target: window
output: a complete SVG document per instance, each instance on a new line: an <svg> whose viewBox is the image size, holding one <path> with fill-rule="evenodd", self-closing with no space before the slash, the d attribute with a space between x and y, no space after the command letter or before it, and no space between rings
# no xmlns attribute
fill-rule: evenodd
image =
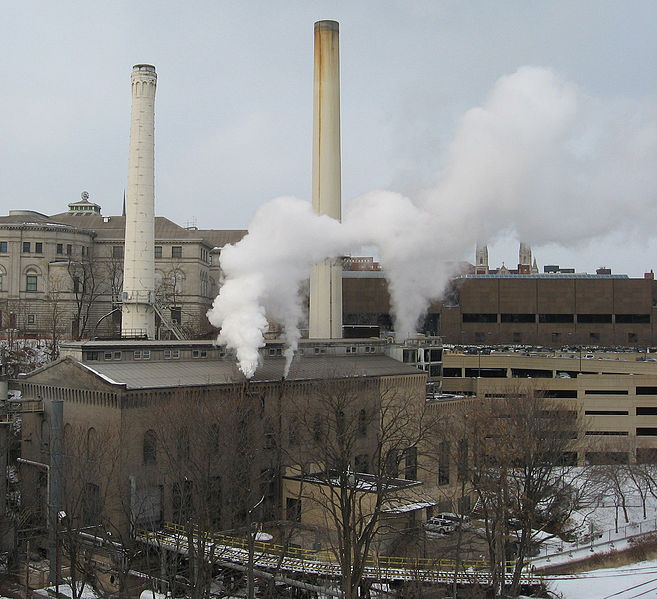
<svg viewBox="0 0 657 599"><path fill-rule="evenodd" d="M7 253L8 247L7 241L0 241L0 253Z"/></svg>
<svg viewBox="0 0 657 599"><path fill-rule="evenodd" d="M57 244L56 245L56 252L58 255L62 255L63 253L63 244L59 243Z"/></svg>
<svg viewBox="0 0 657 599"><path fill-rule="evenodd" d="M36 242L35 245L35 253L40 254L44 253L43 252L43 244L40 242Z"/></svg>
<svg viewBox="0 0 657 599"><path fill-rule="evenodd" d="M36 321L36 317L35 314L28 314L27 319L27 323L30 324L34 325Z"/></svg>
<svg viewBox="0 0 657 599"><path fill-rule="evenodd" d="M297 416L293 416L290 420L288 426L288 442L290 446L297 446L299 443L298 427L299 425Z"/></svg>
<svg viewBox="0 0 657 599"><path fill-rule="evenodd" d="M448 485L450 477L450 467L449 444L447 441L442 441L439 446L439 456L438 479L438 485Z"/></svg>
<svg viewBox="0 0 657 599"><path fill-rule="evenodd" d="M600 341L600 333L594 332L590 332L589 335L589 340L592 342L596 342L596 343Z"/></svg>
<svg viewBox="0 0 657 599"><path fill-rule="evenodd" d="M415 350L404 349L402 358L404 363L414 363L416 360L416 354Z"/></svg>
<svg viewBox="0 0 657 599"><path fill-rule="evenodd" d="M97 524L100 517L101 508L100 497L100 490L97 484L90 483L86 483L83 488L82 507L82 519L84 524L87 525Z"/></svg>
<svg viewBox="0 0 657 599"><path fill-rule="evenodd" d="M369 473L369 456L366 454L360 454L355 456L355 464L354 471L360 473Z"/></svg>
<svg viewBox="0 0 657 599"><path fill-rule="evenodd" d="M28 273L26 276L26 291L31 292L36 292L37 290L37 275L35 274Z"/></svg>
<svg viewBox="0 0 657 599"><path fill-rule="evenodd" d="M207 356L207 350L192 350L192 357L195 358L206 358Z"/></svg>
<svg viewBox="0 0 657 599"><path fill-rule="evenodd" d="M405 480L417 480L417 448L412 447L405 450Z"/></svg>
<svg viewBox="0 0 657 599"><path fill-rule="evenodd" d="M142 359L147 360L149 360L151 356L149 355L151 354L150 350L142 350Z"/></svg>
<svg viewBox="0 0 657 599"><path fill-rule="evenodd" d="M71 244L67 244L66 249L66 253L68 256L72 255L72 246Z"/></svg>
<svg viewBox="0 0 657 599"><path fill-rule="evenodd" d="M468 470L468 443L467 439L463 439L458 442L457 457L457 474L458 480L465 480L467 476Z"/></svg>
<svg viewBox="0 0 657 599"><path fill-rule="evenodd" d="M31 243L29 242L23 242L22 247L23 254L24 253L30 253L31 251Z"/></svg>
<svg viewBox="0 0 657 599"><path fill-rule="evenodd" d="M462 322L467 323L483 323L481 322L496 323L497 321L497 313L464 313L462 316Z"/></svg>
<svg viewBox="0 0 657 599"><path fill-rule="evenodd" d="M637 416L642 415L653 415L657 416L657 406L653 407L654 406L637 406L636 409L636 414Z"/></svg>
<svg viewBox="0 0 657 599"><path fill-rule="evenodd" d="M577 323L599 323L604 324L612 322L612 314L577 314Z"/></svg>
<svg viewBox="0 0 657 599"><path fill-rule="evenodd" d="M3 289L3 279L4 273L0 273L0 291L4 290ZM0 320L0 327L1 325L1 318Z"/></svg>
<svg viewBox="0 0 657 599"><path fill-rule="evenodd" d="M398 475L398 463L399 463L397 450L391 449L386 454L384 467L385 471L385 475L392 478L396 478Z"/></svg>
<svg viewBox="0 0 657 599"><path fill-rule="evenodd" d="M573 314L539 314L539 323L573 323L574 319Z"/></svg>
<svg viewBox="0 0 657 599"><path fill-rule="evenodd" d="M111 360L112 358L112 352L104 352L104 360Z"/></svg>
<svg viewBox="0 0 657 599"><path fill-rule="evenodd" d="M650 324L650 314L616 314L616 323L623 324Z"/></svg>
<svg viewBox="0 0 657 599"><path fill-rule="evenodd" d="M124 254L124 250L123 246L112 246L112 257L115 258L123 258Z"/></svg>
<svg viewBox="0 0 657 599"><path fill-rule="evenodd" d="M286 520L294 522L301 522L301 517L302 509L301 500L296 498L286 497Z"/></svg>
<svg viewBox="0 0 657 599"><path fill-rule="evenodd" d="M177 456L179 461L185 461L189 459L190 455L190 442L189 435L187 430L180 430L177 439Z"/></svg>
<svg viewBox="0 0 657 599"><path fill-rule="evenodd" d="M182 258L182 246L172 246L171 257L174 258Z"/></svg>
<svg viewBox="0 0 657 599"><path fill-rule="evenodd" d="M95 361L99 360L99 352L97 351L89 351L84 354L84 358L88 361Z"/></svg>
<svg viewBox="0 0 657 599"><path fill-rule="evenodd" d="M141 350L137 350L133 351L133 359L135 360L139 360L142 358L142 354Z"/></svg>
<svg viewBox="0 0 657 599"><path fill-rule="evenodd" d="M501 323L536 323L536 315L528 313L502 313L501 316Z"/></svg>
<svg viewBox="0 0 657 599"><path fill-rule="evenodd" d="M637 448L636 453L636 462L642 464L646 463L653 464L657 463L657 448Z"/></svg>
<svg viewBox="0 0 657 599"><path fill-rule="evenodd" d="M164 350L163 355L164 359L179 359L180 355L180 353L179 349L168 349Z"/></svg>
<svg viewBox="0 0 657 599"><path fill-rule="evenodd" d="M154 258L157 259L161 259L162 257L162 246L155 246L154 249Z"/></svg>
<svg viewBox="0 0 657 599"><path fill-rule="evenodd" d="M629 334L628 332L628 343L637 343L638 341L638 337L637 333L630 332Z"/></svg>
<svg viewBox="0 0 657 599"><path fill-rule="evenodd" d="M181 483L183 484L174 483L172 487L172 509L174 522L182 524L186 522L190 514L190 511L193 504L193 484L191 480L186 480Z"/></svg>
<svg viewBox="0 0 657 599"><path fill-rule="evenodd" d="M368 420L367 415L367 411L364 409L360 409L358 417L358 435L362 437L367 436Z"/></svg>
<svg viewBox="0 0 657 599"><path fill-rule="evenodd" d="M113 354L113 359L116 360L121 360L122 355L121 351L114 351Z"/></svg>
<svg viewBox="0 0 657 599"><path fill-rule="evenodd" d="M153 430L149 430L144 434L143 445L143 464L151 464L156 463L157 455L157 448L156 435Z"/></svg>
<svg viewBox="0 0 657 599"><path fill-rule="evenodd" d="M179 324L181 324L181 308L179 307L173 307L170 309L171 315L171 319L174 323Z"/></svg>

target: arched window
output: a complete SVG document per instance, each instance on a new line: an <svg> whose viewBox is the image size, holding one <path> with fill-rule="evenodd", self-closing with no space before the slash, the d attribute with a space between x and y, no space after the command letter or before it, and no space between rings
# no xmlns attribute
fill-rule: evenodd
<svg viewBox="0 0 657 599"><path fill-rule="evenodd" d="M220 448L221 438L221 433L219 425L214 423L210 426L209 433L209 442L211 451L218 452Z"/></svg>
<svg viewBox="0 0 657 599"><path fill-rule="evenodd" d="M358 416L358 432L359 436L367 436L367 424L368 426L367 417L367 411L364 409L360 409Z"/></svg>
<svg viewBox="0 0 657 599"><path fill-rule="evenodd" d="M30 292L34 292L38 291L38 274L36 270L31 268L26 271L25 278L26 291Z"/></svg>
<svg viewBox="0 0 657 599"><path fill-rule="evenodd" d="M149 464L156 463L157 457L157 446L156 435L153 430L147 430L144 435L143 442L143 464Z"/></svg>
<svg viewBox="0 0 657 599"><path fill-rule="evenodd" d="M179 432L177 439L177 452L178 460L183 461L189 460L190 454L190 442L188 432L182 428Z"/></svg>
<svg viewBox="0 0 657 599"><path fill-rule="evenodd" d="M90 427L87 432L87 453L89 459L96 459L97 439L97 435L95 427Z"/></svg>

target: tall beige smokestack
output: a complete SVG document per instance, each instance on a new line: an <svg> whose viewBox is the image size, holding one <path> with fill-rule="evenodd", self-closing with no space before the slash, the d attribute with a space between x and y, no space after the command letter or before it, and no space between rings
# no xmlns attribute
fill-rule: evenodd
<svg viewBox="0 0 657 599"><path fill-rule="evenodd" d="M321 215L326 215L341 221L341 159L340 136L340 84L339 61L339 24L334 21L317 21L314 26L314 89L312 197L314 210ZM310 281L310 301L309 338L342 338L342 269L341 260L326 260L314 266Z"/></svg>
<svg viewBox="0 0 657 599"><path fill-rule="evenodd" d="M152 340L155 335L155 316L152 302L154 295L154 109L157 76L154 66L141 64L133 66L132 77L132 97L128 181L126 193L126 215L123 288L122 333L123 337L146 336Z"/></svg>

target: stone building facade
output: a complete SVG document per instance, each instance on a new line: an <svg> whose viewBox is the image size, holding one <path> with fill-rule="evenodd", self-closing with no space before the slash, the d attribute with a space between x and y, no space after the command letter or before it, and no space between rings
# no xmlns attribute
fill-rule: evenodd
<svg viewBox="0 0 657 599"><path fill-rule="evenodd" d="M261 350L261 366L252 380L246 381L224 349L202 341L89 341L63 345L62 358L23 377L20 382L24 402L42 401L44 410L23 416L22 456L31 461L50 463L51 402L63 400L64 445L82 461L91 453L90 465L116 454L96 477L93 466L82 471L79 490L85 501L103 497L102 511L116 523L158 528L164 521L184 522L183 503L197 509L207 490L213 499L203 507L215 520L206 522L208 527L221 531L245 524L247 507L264 497L258 517L261 522L300 518L311 508L300 504L293 485L283 477L289 467L297 464L298 454L308 455L304 449L305 429L297 408L302 403L320 407L323 394L337 397L346 390L358 399L392 393L406 404L422 406L425 400L426 373L385 355L385 342L301 342L301 352L285 378L281 343L271 342ZM355 471L370 472L363 456L374 462L378 433L373 419L358 433L358 450L350 467ZM44 511L47 491L37 469L25 464L21 474L26 489L35 490L25 494L26 502ZM430 488L433 477L426 468L412 471L415 486L419 476ZM345 417L354 422L359 418L359 405L346 410ZM93 521L94 509L87 514L82 506L78 518ZM76 472L73 462L64 463L68 477ZM93 444L103 444L98 457L93 454ZM404 475L403 458L400 476Z"/></svg>
<svg viewBox="0 0 657 599"><path fill-rule="evenodd" d="M125 216L103 216L99 207L84 197L81 202L71 203L67 212L49 216L34 211L12 210L8 216L0 217L0 330L13 330L24 336L50 337L54 335L62 339L113 336L119 334L120 320L119 310L122 287ZM220 272L218 258L223 245L240 239L245 231L203 231L194 227L184 228L163 217L155 217L155 264L156 298L162 314L181 326L190 338L206 334L211 329L205 315L218 291Z"/></svg>

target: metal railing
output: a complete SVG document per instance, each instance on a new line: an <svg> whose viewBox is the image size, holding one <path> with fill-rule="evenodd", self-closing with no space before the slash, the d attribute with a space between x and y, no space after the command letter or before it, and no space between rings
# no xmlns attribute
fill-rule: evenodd
<svg viewBox="0 0 657 599"><path fill-rule="evenodd" d="M536 560L571 554L572 552L584 549L588 549L592 551L595 547L608 544L613 546L613 543L657 533L657 518L634 523L629 523L625 525L599 532L595 531L590 532L571 543L560 540L556 538L557 543L543 544L538 555L530 558L532 562Z"/></svg>
<svg viewBox="0 0 657 599"><path fill-rule="evenodd" d="M174 322L171 318L169 314L167 314L167 306L162 301L162 300L156 297L153 306L156 312L159 316L163 325L172 332L175 337L179 340L183 340L186 338L184 332L178 323Z"/></svg>
<svg viewBox="0 0 657 599"><path fill-rule="evenodd" d="M137 531L138 539L149 544L186 554L190 535L197 551L204 550L209 560L241 564L248 564L249 544L248 539L200 530L196 527L191 530L182 525L167 522L161 531ZM260 568L284 570L299 573L339 577L341 573L340 566L332 551L307 549L253 540L252 547L255 565ZM394 556L370 556L366 561L364 578L418 580L430 582L452 582L455 576L456 562L451 559L418 558ZM483 560L459 560L456 580L466 583L476 582L488 584L491 578L487 562ZM523 584L539 584L542 579L528 568L522 574ZM516 562L511 561L506 563L506 576L509 581Z"/></svg>

